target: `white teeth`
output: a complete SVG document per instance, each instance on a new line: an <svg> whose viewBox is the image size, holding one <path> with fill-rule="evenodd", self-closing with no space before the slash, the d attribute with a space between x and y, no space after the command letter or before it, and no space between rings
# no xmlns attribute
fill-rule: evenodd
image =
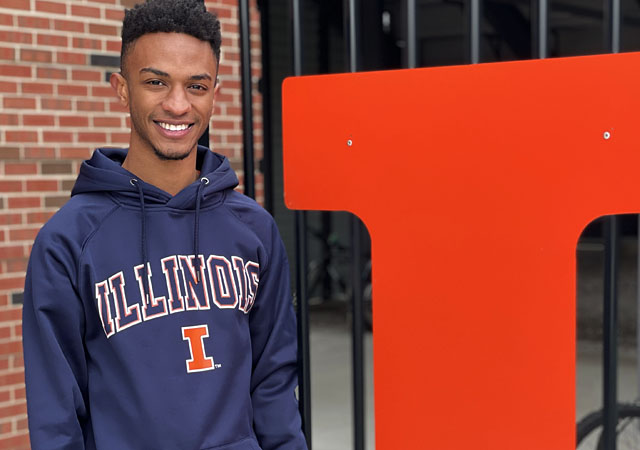
<svg viewBox="0 0 640 450"><path fill-rule="evenodd" d="M186 124L176 125L160 122L157 123L163 128L172 131L181 131L186 129L190 126Z"/></svg>

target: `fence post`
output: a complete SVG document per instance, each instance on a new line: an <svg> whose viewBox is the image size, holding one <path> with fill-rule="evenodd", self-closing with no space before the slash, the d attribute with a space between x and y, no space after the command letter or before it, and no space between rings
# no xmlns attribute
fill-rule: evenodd
<svg viewBox="0 0 640 450"><path fill-rule="evenodd" d="M298 334L298 371L299 393L299 406L302 422L302 427L307 443L308 449L311 450L312 443L310 372L309 321L307 282L307 262L306 211L295 210L294 214L295 228L296 274L296 287L297 303L296 307ZM302 45L300 0L292 0L293 59L294 76L302 76Z"/></svg>

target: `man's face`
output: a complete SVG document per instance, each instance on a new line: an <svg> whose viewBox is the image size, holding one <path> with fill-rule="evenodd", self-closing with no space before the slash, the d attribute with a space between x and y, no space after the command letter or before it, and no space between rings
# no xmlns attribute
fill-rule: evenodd
<svg viewBox="0 0 640 450"><path fill-rule="evenodd" d="M186 158L197 146L197 141L209 124L218 88L215 83L217 72L216 60L210 44L189 35L178 33L153 33L140 36L126 55L126 73L112 75L111 82L124 106L130 109L132 126L130 151L153 153L162 160L178 160Z"/></svg>

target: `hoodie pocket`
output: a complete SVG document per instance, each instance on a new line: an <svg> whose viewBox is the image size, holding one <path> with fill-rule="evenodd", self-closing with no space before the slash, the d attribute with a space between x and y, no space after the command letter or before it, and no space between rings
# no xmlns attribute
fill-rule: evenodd
<svg viewBox="0 0 640 450"><path fill-rule="evenodd" d="M201 450L262 450L255 439L256 438L250 437L246 437L246 438L230 443L218 446L201 448Z"/></svg>

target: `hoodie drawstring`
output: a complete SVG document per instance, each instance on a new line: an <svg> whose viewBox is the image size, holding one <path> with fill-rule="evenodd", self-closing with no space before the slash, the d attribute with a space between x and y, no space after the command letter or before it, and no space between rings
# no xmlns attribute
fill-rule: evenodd
<svg viewBox="0 0 640 450"><path fill-rule="evenodd" d="M200 281L200 270L199 247L199 233L200 211L200 207L202 196L203 187L209 184L209 179L205 177L202 177L199 184L196 195L195 219L194 240L194 249L195 261L196 277L198 284Z"/></svg>
<svg viewBox="0 0 640 450"><path fill-rule="evenodd" d="M195 261L196 277L198 284L200 281L199 238L200 207L203 194L202 194L204 186L209 185L209 179L205 177L200 179L200 183L198 186L196 197L195 218L194 241L194 249ZM140 200L141 216L141 247L144 270L144 279L148 280L147 250L146 233L146 219L144 195L142 188L137 179L131 179L130 184L137 188ZM145 299L147 295L145 284L143 282L143 288Z"/></svg>
<svg viewBox="0 0 640 450"><path fill-rule="evenodd" d="M144 283L143 281L142 286L144 297L144 302L146 303L147 292L146 291L146 284L148 281L147 251L146 232L146 216L145 209L144 194L142 188L137 179L130 179L130 184L137 188L139 194L141 211L141 244L142 258L144 269Z"/></svg>

